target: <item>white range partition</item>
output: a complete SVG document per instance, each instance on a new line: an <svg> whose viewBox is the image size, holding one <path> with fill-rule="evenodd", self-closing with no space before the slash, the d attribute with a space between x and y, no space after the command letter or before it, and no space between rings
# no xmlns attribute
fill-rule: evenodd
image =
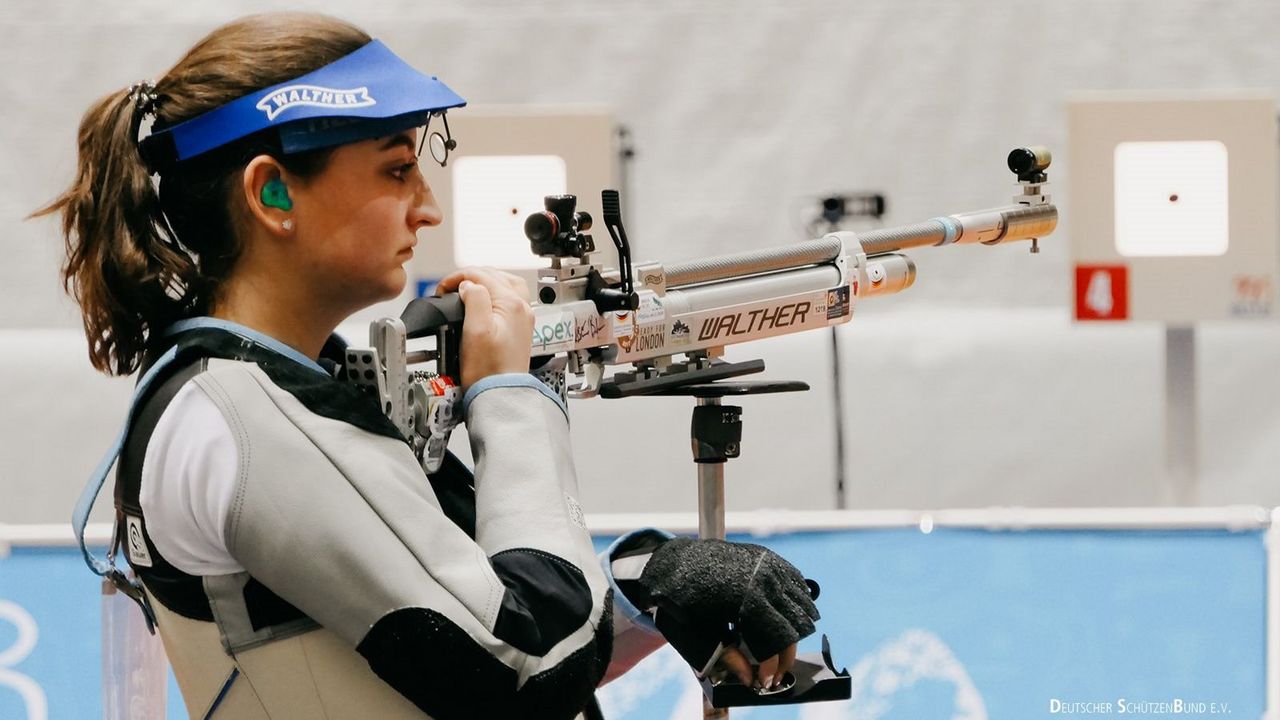
<svg viewBox="0 0 1280 720"><path fill-rule="evenodd" d="M1086 322L1156 321L1165 324L1165 433L1168 503L1202 504L1205 487L1201 452L1196 330L1207 321L1273 321L1280 284L1276 283L1280 233L1276 99L1271 90L1237 91L1094 92L1076 94L1068 103L1071 214L1074 226L1070 235L1075 320Z"/></svg>

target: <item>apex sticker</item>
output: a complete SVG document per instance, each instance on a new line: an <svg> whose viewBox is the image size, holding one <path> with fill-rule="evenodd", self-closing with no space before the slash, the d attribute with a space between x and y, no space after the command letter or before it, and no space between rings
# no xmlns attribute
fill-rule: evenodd
<svg viewBox="0 0 1280 720"><path fill-rule="evenodd" d="M573 312L563 312L558 320L535 321L532 336L532 346L534 350L544 353L556 352L567 347L573 342L575 335L575 324Z"/></svg>
<svg viewBox="0 0 1280 720"><path fill-rule="evenodd" d="M256 108L266 113L268 121L273 121L282 113L291 108L305 106L344 109L373 106L377 102L370 95L367 87L348 89L336 89L310 85L291 85L280 89L266 96L256 104Z"/></svg>

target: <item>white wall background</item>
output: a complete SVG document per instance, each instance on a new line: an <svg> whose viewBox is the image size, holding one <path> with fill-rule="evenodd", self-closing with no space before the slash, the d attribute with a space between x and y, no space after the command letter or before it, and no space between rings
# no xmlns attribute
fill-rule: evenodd
<svg viewBox="0 0 1280 720"><path fill-rule="evenodd" d="M1048 144L1065 159L1064 97L1073 90L1254 87L1280 91L1280 3L1248 1L1094 0L1054 3L1001 0L729 1L614 3L556 0L533 2L342 2L100 3L7 1L0 8L0 392L0 522L50 522L65 519L79 486L115 433L130 381L102 379L89 371L76 313L56 282L61 249L52 220L22 222L23 215L54 196L73 175L76 126L90 102L104 93L163 73L193 42L223 21L248 12L306 6L349 18L477 104L609 104L631 129L638 151L628 203L637 258L670 260L797 241L802 198L834 190L881 190L890 199L890 225L1003 203L1013 190L1003 157L1016 144ZM855 321L843 330L848 411L852 507L1157 504L1168 501L1162 466L1163 334L1158 326L1082 327L1068 322L1070 198L1065 191L1069 168L1060 159L1050 171L1063 220L1038 257L1019 247L967 247L913 252L921 274L909 293L860 305ZM1200 336L1203 502L1280 504L1279 330L1267 324L1206 326ZM732 351L766 358L773 377L809 379L816 389L805 396L748 400L744 459L730 465L729 507L831 507L827 338L813 334ZM574 429L588 511L691 509L693 500L685 401L584 402Z"/></svg>

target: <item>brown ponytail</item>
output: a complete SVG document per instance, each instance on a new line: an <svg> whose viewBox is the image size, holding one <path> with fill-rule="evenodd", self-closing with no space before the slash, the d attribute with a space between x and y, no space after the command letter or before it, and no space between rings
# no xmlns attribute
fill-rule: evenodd
<svg viewBox="0 0 1280 720"><path fill-rule="evenodd" d="M30 218L60 212L67 257L61 273L65 289L80 303L92 366L108 374L127 375L139 368L154 333L177 319L206 313L242 251L237 226L240 173L251 158L262 153L276 157L290 172L307 178L323 170L331 149L284 156L271 133L251 136L207 155L162 170L158 193L137 146L138 113L152 109L156 129L177 124L252 92L306 74L356 50L371 40L363 31L340 20L318 14L276 13L245 17L217 29L200 41L155 86L155 107L139 109L129 88L100 98L83 117L78 134L78 174L69 189Z"/></svg>

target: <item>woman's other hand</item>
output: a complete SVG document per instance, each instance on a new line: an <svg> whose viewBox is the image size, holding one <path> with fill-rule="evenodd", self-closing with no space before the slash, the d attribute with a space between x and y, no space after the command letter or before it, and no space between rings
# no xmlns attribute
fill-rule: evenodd
<svg viewBox="0 0 1280 720"><path fill-rule="evenodd" d="M781 685L786 675L795 663L797 645L793 643L777 654L760 662L754 670L746 655L736 647L729 647L724 650L717 664L743 685L764 689L772 689Z"/></svg>
<svg viewBox="0 0 1280 720"><path fill-rule="evenodd" d="M758 545L709 539L674 538L655 548L637 582L641 590L633 599L641 607L657 607L655 622L660 632L696 671L703 672L718 647L741 641L760 664L753 670L743 653L725 651L719 658L721 665L745 684L769 688L775 686L793 666L797 641L813 633L819 614L813 602L813 590L798 569L772 551Z"/></svg>
<svg viewBox="0 0 1280 720"><path fill-rule="evenodd" d="M497 374L528 372L531 352L534 317L528 301L528 288L524 280L513 274L490 268L469 267L458 270L441 280L436 290L437 296L457 290L465 307L460 354L463 391L484 377Z"/></svg>

